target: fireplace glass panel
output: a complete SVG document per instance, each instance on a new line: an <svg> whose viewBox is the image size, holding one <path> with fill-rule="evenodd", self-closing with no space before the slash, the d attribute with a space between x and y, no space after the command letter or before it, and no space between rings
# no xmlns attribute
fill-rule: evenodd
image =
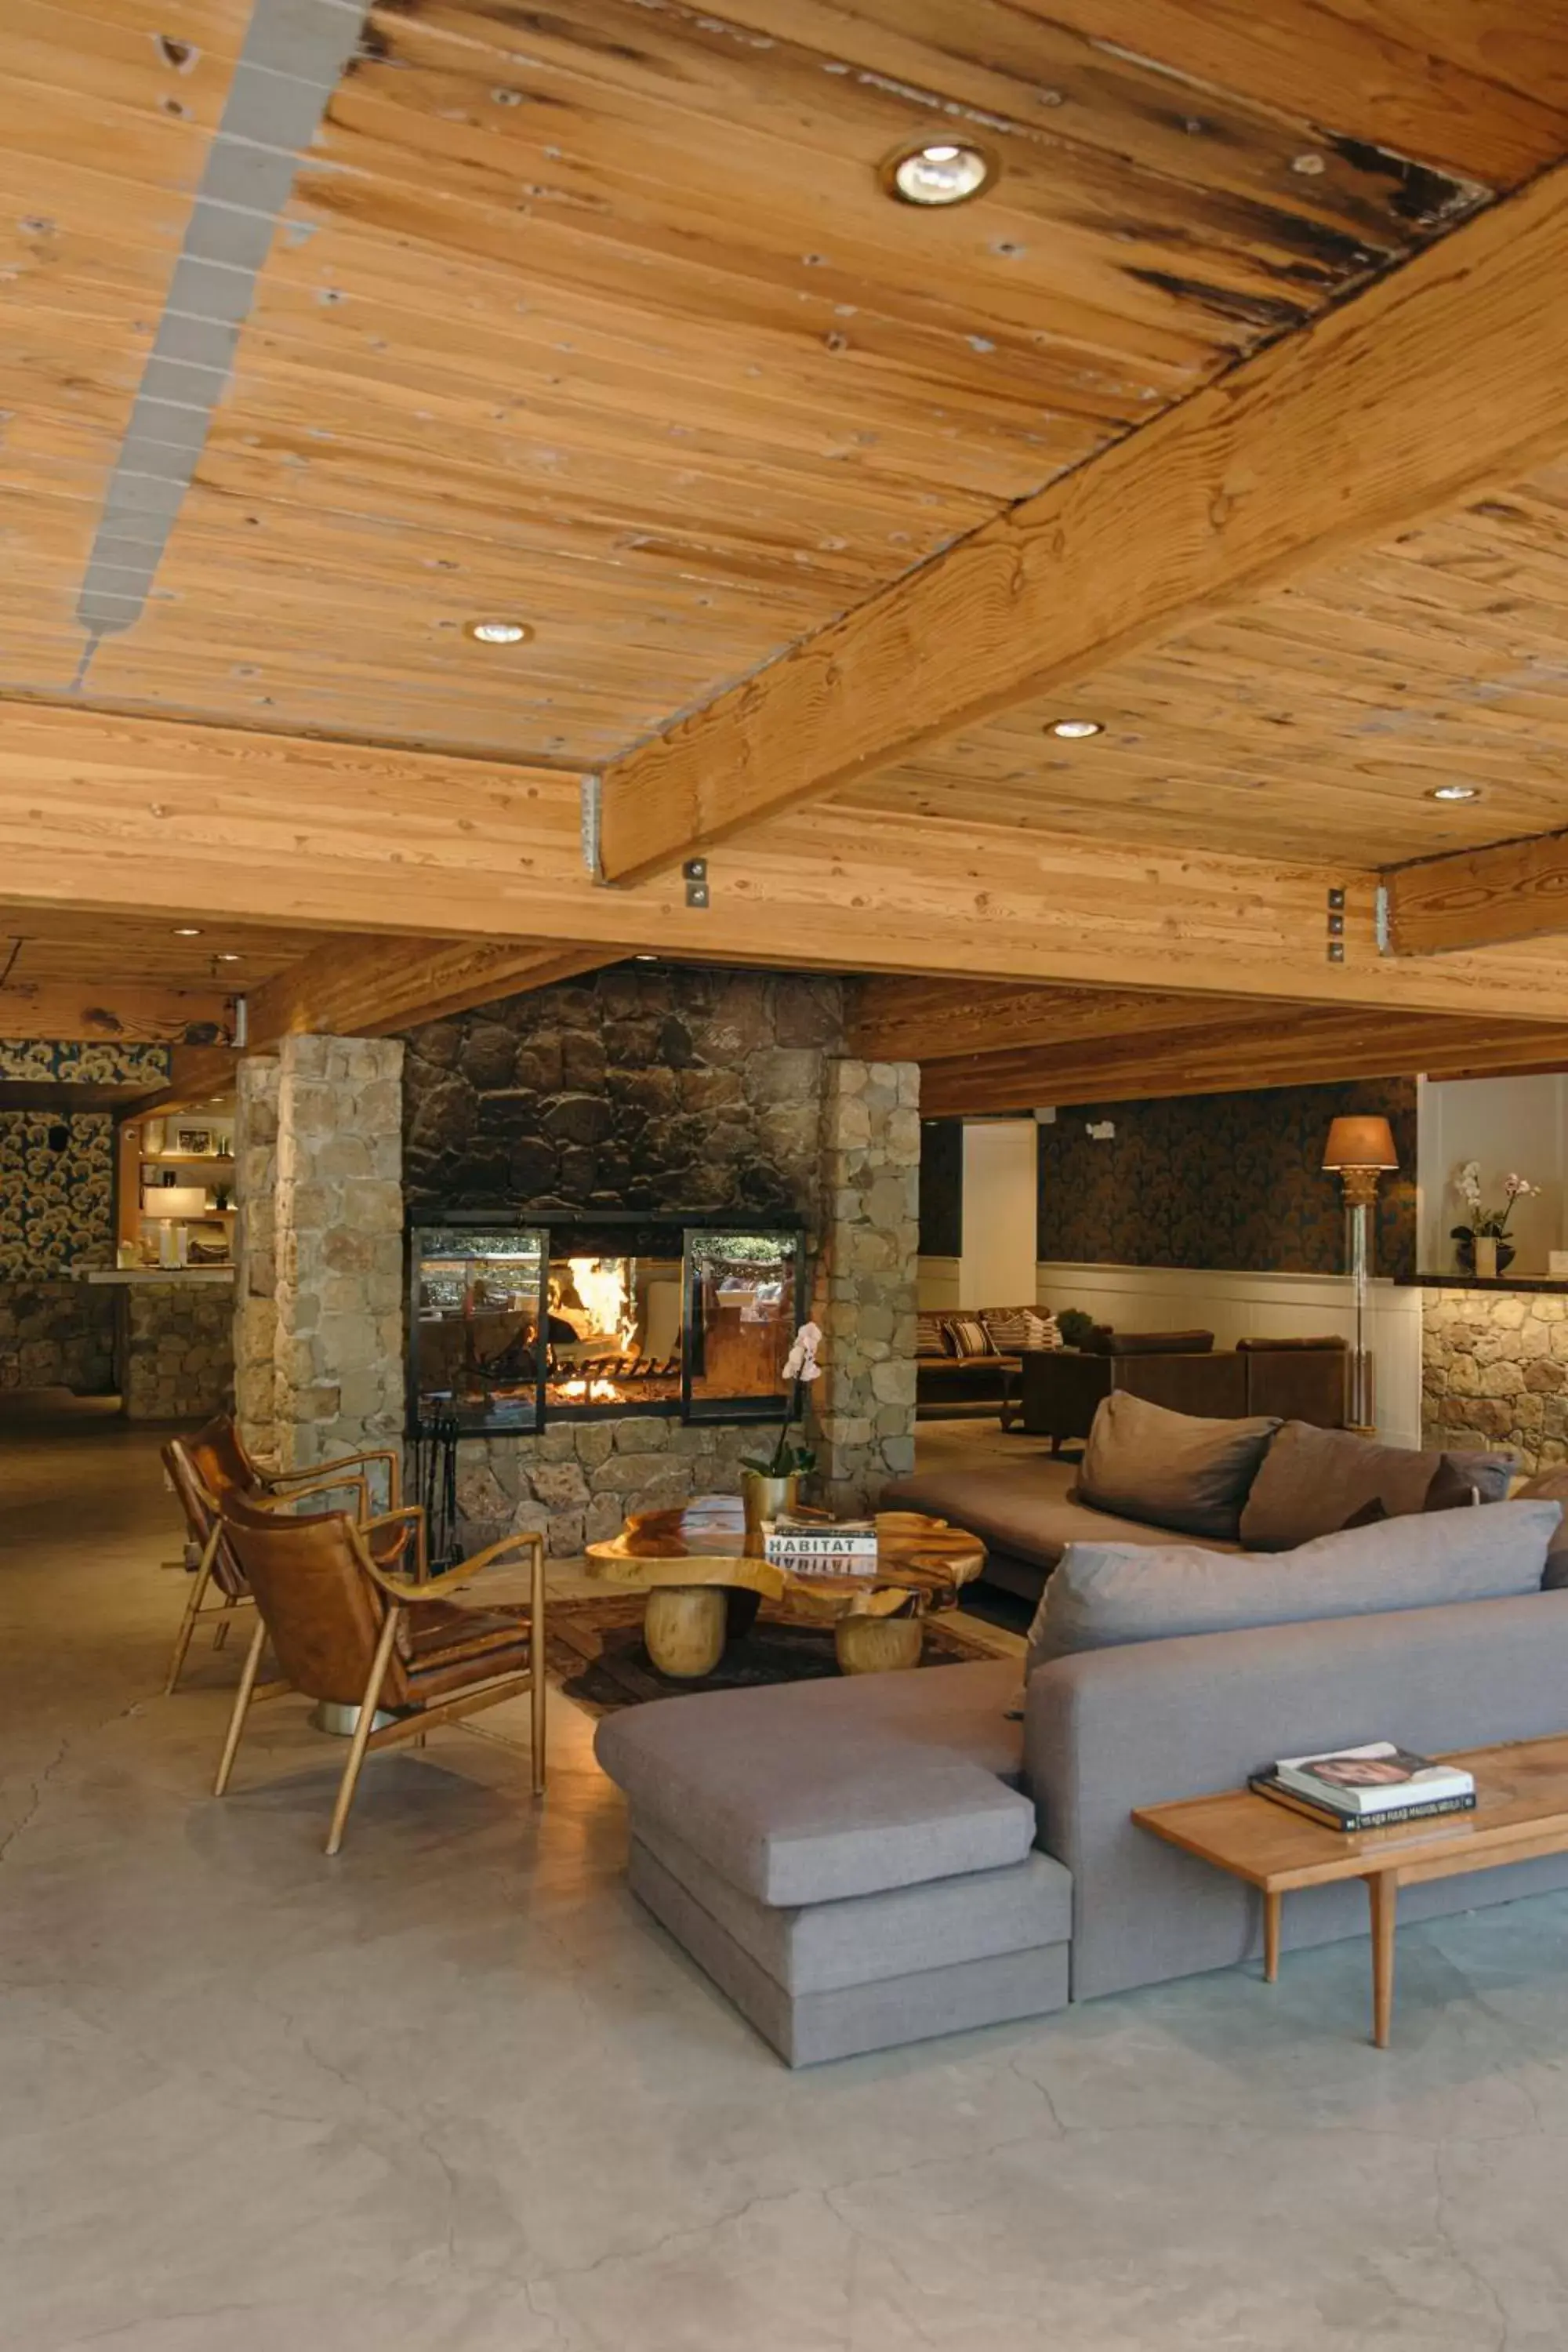
<svg viewBox="0 0 1568 2352"><path fill-rule="evenodd" d="M416 1229L414 1235L414 1418L420 1428L450 1414L463 1429L531 1429L538 1421L541 1300L546 1254L542 1232L451 1227Z"/></svg>
<svg viewBox="0 0 1568 2352"><path fill-rule="evenodd" d="M548 1278L546 1405L556 1409L679 1407L681 1392L681 1263L679 1256L635 1254L600 1255L588 1249L572 1250L554 1235Z"/></svg>
<svg viewBox="0 0 1568 2352"><path fill-rule="evenodd" d="M799 1234L692 1231L687 1241L689 1317L691 1353L689 1396L693 1415L703 1418L736 1409L782 1410L784 1400L783 1371L798 1318L802 1248Z"/></svg>

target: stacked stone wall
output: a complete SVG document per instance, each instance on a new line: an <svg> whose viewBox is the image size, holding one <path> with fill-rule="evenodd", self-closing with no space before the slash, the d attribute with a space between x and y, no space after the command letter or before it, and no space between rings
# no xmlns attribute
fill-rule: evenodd
<svg viewBox="0 0 1568 2352"><path fill-rule="evenodd" d="M230 1408L233 1393L234 1294L231 1280L198 1281L187 1277L179 1281L130 1283L113 1287L121 1320L119 1349L123 1412L128 1422L202 1422Z"/></svg>
<svg viewBox="0 0 1568 2352"><path fill-rule="evenodd" d="M1423 1299L1423 1414L1425 1440L1432 1445L1512 1449L1527 1472L1568 1462L1568 1297L1542 1293L1454 1290L1428 1290Z"/></svg>
<svg viewBox="0 0 1568 2352"><path fill-rule="evenodd" d="M285 1468L308 1467L340 1452L401 1445L405 1414L405 1344L401 1072L404 1050L400 1042L304 1034L285 1039L279 1055L274 1244L276 1276L276 1428L278 1456Z"/></svg>
<svg viewBox="0 0 1568 2352"><path fill-rule="evenodd" d="M114 1293L112 1287L68 1280L0 1281L0 1389L64 1388L82 1395L105 1394L113 1389Z"/></svg>

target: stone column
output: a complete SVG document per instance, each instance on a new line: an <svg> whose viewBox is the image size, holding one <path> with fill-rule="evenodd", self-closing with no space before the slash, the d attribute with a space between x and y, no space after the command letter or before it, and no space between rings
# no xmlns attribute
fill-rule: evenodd
<svg viewBox="0 0 1568 2352"><path fill-rule="evenodd" d="M401 1041L303 1034L285 1039L279 1055L276 1217L276 1410L279 1454L284 1468L307 1467L337 1454L366 1447L400 1446L405 1413Z"/></svg>
<svg viewBox="0 0 1568 2352"><path fill-rule="evenodd" d="M275 1396L277 1311L276 1303L275 1217L279 1066L275 1055L245 1056L238 1065L235 1136L235 1250L234 1339L236 1414L244 1444L259 1460L273 1461L278 1446Z"/></svg>
<svg viewBox="0 0 1568 2352"><path fill-rule="evenodd" d="M913 1470L920 1133L918 1065L877 1063L842 1057L826 1064L823 1161L824 1194L817 1319L825 1326L824 1376L814 1399L824 1500L836 1511L855 1511L874 1506L885 1480Z"/></svg>

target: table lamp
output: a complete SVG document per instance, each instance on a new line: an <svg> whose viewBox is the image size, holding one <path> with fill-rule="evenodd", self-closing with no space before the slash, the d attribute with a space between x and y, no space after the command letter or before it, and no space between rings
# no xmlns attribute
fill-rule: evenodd
<svg viewBox="0 0 1568 2352"><path fill-rule="evenodd" d="M1324 1150L1322 1167L1340 1175L1344 1194L1348 1261L1354 1298L1354 1343L1350 1361L1347 1411L1350 1426L1370 1431L1374 1423L1373 1362L1366 1343L1368 1289L1373 1256L1372 1216L1381 1174L1397 1170L1398 1160L1388 1119L1376 1115L1351 1115L1332 1120Z"/></svg>

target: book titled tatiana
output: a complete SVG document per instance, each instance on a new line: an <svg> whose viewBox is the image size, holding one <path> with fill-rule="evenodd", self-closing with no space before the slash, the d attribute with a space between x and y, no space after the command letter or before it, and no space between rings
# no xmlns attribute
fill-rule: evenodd
<svg viewBox="0 0 1568 2352"><path fill-rule="evenodd" d="M1349 1830L1387 1826L1475 1809L1476 1794L1473 1776L1460 1766L1432 1761L1385 1740L1315 1755L1280 1759L1248 1781L1254 1790L1327 1824Z"/></svg>
<svg viewBox="0 0 1568 2352"><path fill-rule="evenodd" d="M764 1550L769 1562L797 1576L870 1576L878 1566L878 1536L874 1519L838 1521L783 1514L764 1525Z"/></svg>

